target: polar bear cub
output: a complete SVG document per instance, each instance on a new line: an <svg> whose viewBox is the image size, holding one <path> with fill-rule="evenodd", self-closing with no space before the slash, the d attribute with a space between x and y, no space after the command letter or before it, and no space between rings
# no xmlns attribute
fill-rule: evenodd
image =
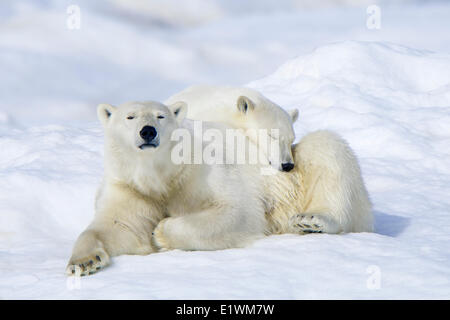
<svg viewBox="0 0 450 320"><path fill-rule="evenodd" d="M256 166L228 164L218 165L175 163L171 158L176 141L172 140L173 133L181 129L190 131L192 138L197 139L189 126L183 126L187 105L183 102L175 103L168 107L157 102L132 102L116 107L103 103L98 108L98 116L104 126L105 144L104 178L96 196L96 212L94 220L76 241L67 269L68 274L86 275L94 273L109 264L110 257L125 254L149 254L159 248L193 250L211 250L244 246L253 240L263 236L267 227L261 178ZM157 225L153 243L152 233Z"/></svg>
<svg viewBox="0 0 450 320"><path fill-rule="evenodd" d="M268 226L267 234L282 233L305 233L318 232L329 233L373 231L373 219L370 200L361 173L357 158L345 140L331 131L317 131L304 136L298 144L292 145L294 138L293 123L298 119L298 109L287 112L255 90L248 88L217 86L192 86L170 97L166 102L185 101L188 105L187 117L191 119L222 122L232 127L244 129L250 139L264 152L265 145L256 140L250 129L276 129L280 131L277 143L280 149L279 157L275 157L269 152L265 152L270 162L277 170L290 172L268 175L264 181L264 195L266 202Z"/></svg>
<svg viewBox="0 0 450 320"><path fill-rule="evenodd" d="M286 111L257 91L249 88L242 87L220 86L196 85L188 88L168 98L164 103L171 104L181 100L188 104L187 119L224 123L234 129L243 129L246 136L258 146L260 152L265 155L270 165L280 171L289 171L293 169L294 165L293 157L291 148L295 138L293 124L298 118L298 109ZM271 145L278 145L277 151L267 147ZM263 138L261 134L267 134Z"/></svg>

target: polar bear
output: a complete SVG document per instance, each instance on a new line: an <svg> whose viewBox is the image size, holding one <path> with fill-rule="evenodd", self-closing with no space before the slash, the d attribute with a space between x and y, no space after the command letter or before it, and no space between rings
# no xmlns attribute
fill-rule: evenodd
<svg viewBox="0 0 450 320"><path fill-rule="evenodd" d="M66 270L68 274L85 275L94 273L109 264L111 257L124 254L147 254L160 250L180 249L185 250L213 250L245 246L255 240L267 235L285 233L307 234L312 233L369 232L373 230L373 220L370 201L361 174L357 159L347 143L336 134L326 131L313 132L302 138L300 142L291 148L295 167L289 172L278 172L272 175L260 175L260 164L251 165L224 164L220 165L176 163L172 160L175 143L172 139L174 133L181 129L193 130L183 122L187 112L187 103L179 102L167 106L156 102L131 102L117 107L103 104L98 107L98 115L105 130L105 175L96 197L96 214L93 221L77 240ZM224 128L211 122L211 127ZM198 138L190 131L194 140Z"/></svg>
<svg viewBox="0 0 450 320"><path fill-rule="evenodd" d="M117 107L105 104L98 106L98 116L103 125L105 134L105 171L103 181L96 196L96 214L94 220L76 241L73 252L66 270L68 274L84 275L94 273L109 264L110 257L125 254L148 254L155 251L155 246L152 242L152 232L159 222L159 237L155 237L157 247L164 248L179 248L187 250L211 250L243 246L264 235L267 225L264 202L262 198L262 176L257 171L257 166L230 164L219 165L174 163L171 159L175 142L171 138L175 131L181 129L192 130L190 126L182 126L187 107L184 102L175 103L168 107L157 102L131 102Z"/></svg>
<svg viewBox="0 0 450 320"><path fill-rule="evenodd" d="M274 168L281 171L291 171L294 165L291 147L295 138L293 124L298 118L298 109L286 111L254 89L243 87L200 85L194 85L168 98L164 104L171 104L180 101L186 102L188 106L187 118L192 119L220 123L224 123L230 127L244 130L244 134L257 145L260 151L265 154L269 164ZM268 143L264 143L267 139L272 141L280 147L275 151L267 148ZM267 138L262 138L260 134L266 132ZM276 134L270 134L275 129Z"/></svg>
<svg viewBox="0 0 450 320"><path fill-rule="evenodd" d="M279 173L265 177L265 190L269 190L266 217L268 221L268 234L294 233L328 233L332 234L352 232L373 232L373 218L371 202L363 180L358 160L346 141L335 133L324 130L310 133L303 137L298 144L293 145L293 151L295 166L291 172L285 174Z"/></svg>

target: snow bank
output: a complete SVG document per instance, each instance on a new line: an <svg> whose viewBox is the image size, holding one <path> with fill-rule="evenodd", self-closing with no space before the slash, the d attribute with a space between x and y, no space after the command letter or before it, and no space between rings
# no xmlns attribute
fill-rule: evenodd
<svg viewBox="0 0 450 320"><path fill-rule="evenodd" d="M96 275L79 279L65 277L64 268L76 237L92 218L95 190L102 176L102 135L99 123L86 123L78 125L49 125L26 128L13 125L6 115L0 114L0 178L0 298L129 298L170 299L257 298L270 299L331 298L450 298L450 249L450 162L450 56L386 43L347 41L320 47L310 53L288 61L270 76L249 84L286 108L296 107L300 108L300 119L295 127L298 139L307 132L319 129L335 130L347 139L358 155L375 210L376 232L340 235L313 234L305 236L287 235L269 237L247 248L208 252L188 252L174 251L144 256L124 256L116 258L111 266Z"/></svg>
<svg viewBox="0 0 450 320"><path fill-rule="evenodd" d="M326 128L337 131L344 135L362 155L372 158L420 161L425 166L446 172L450 169L440 157L447 155L450 150L441 147L448 141L450 130L448 126L450 122L450 55L411 49L394 44L347 41L318 48L312 53L287 62L272 75L268 77L250 84L250 86L263 91L269 96L287 106L299 108L301 116L296 128L300 133L321 128Z"/></svg>

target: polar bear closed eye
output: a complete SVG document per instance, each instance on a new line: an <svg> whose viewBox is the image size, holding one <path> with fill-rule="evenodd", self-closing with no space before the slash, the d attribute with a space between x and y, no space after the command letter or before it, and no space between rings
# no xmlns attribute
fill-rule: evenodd
<svg viewBox="0 0 450 320"><path fill-rule="evenodd" d="M293 169L294 163L292 152L292 145L296 136L293 129L293 124L298 118L298 109L287 111L265 97L260 93L250 88L221 86L203 86L190 87L172 96L166 100L166 104L182 101L186 102L188 106L187 119L220 122L237 129L243 129L248 138L253 141L266 156L268 163L274 168L281 171L289 171ZM269 146L276 144L280 149L269 148Z"/></svg>

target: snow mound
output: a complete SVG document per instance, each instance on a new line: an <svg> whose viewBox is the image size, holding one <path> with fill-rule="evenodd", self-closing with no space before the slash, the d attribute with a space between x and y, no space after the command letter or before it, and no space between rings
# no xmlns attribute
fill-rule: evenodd
<svg viewBox="0 0 450 320"><path fill-rule="evenodd" d="M334 130L346 138L359 157L364 177L374 205L377 232L339 235L314 234L305 236L289 235L267 237L247 248L207 252L189 252L173 251L144 256L123 256L116 258L111 266L94 276L77 279L64 277L64 268L76 237L92 219L95 190L102 176L103 141L100 125L86 123L78 126L56 125L22 128L16 127L4 128L0 135L0 268L0 298L86 298L211 299L218 298L289 299L312 298L450 298L449 244L450 240L450 162L450 56L411 49L393 44L350 41L324 46L284 64L272 75L249 84L286 108L299 107L301 116L295 128L298 139L307 132L320 129ZM8 117L1 115L0 124L9 123Z"/></svg>
<svg viewBox="0 0 450 320"><path fill-rule="evenodd" d="M446 54L440 54L408 48L394 44L348 41L320 47L310 54L298 57L284 64L273 74L263 79L253 82L249 86L262 91L283 105L290 107L298 107L300 111L300 120L296 125L297 133L320 129L331 129L339 132L347 138L360 155L380 160L385 159L412 160L429 169L434 169L447 174L450 170L449 163L442 158L450 153L450 148L444 148L450 141L450 56Z"/></svg>

